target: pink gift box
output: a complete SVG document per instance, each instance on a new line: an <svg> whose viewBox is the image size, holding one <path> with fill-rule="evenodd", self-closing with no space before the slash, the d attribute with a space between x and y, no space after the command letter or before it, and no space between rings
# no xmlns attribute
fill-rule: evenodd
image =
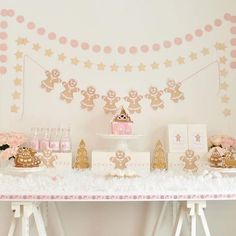
<svg viewBox="0 0 236 236"><path fill-rule="evenodd" d="M132 134L132 130L133 124L132 122L112 122L111 124L112 134L119 135L130 135Z"/></svg>

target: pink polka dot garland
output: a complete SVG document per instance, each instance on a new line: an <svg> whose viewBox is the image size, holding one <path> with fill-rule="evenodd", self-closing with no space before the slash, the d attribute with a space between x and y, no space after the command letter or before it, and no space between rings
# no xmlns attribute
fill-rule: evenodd
<svg viewBox="0 0 236 236"><path fill-rule="evenodd" d="M22 16L17 16L16 20L17 20L18 23L23 23L24 21L24 17Z"/></svg>
<svg viewBox="0 0 236 236"><path fill-rule="evenodd" d="M231 19L231 14L227 13L224 14L224 18L226 21L230 21Z"/></svg>
<svg viewBox="0 0 236 236"><path fill-rule="evenodd" d="M56 34L54 32L50 32L48 35L48 38L51 40L55 40L56 38Z"/></svg>
<svg viewBox="0 0 236 236"><path fill-rule="evenodd" d="M99 45L94 45L92 49L93 51L93 52L97 53L100 52L101 48Z"/></svg>
<svg viewBox="0 0 236 236"><path fill-rule="evenodd" d="M0 44L0 51L6 51L7 49L7 45L3 43L4 44Z"/></svg>
<svg viewBox="0 0 236 236"><path fill-rule="evenodd" d="M159 51L160 49L160 45L156 43L152 45L153 52L154 51Z"/></svg>
<svg viewBox="0 0 236 236"><path fill-rule="evenodd" d="M6 9L2 9L0 13L2 16L7 16L8 14L8 10Z"/></svg>
<svg viewBox="0 0 236 236"><path fill-rule="evenodd" d="M2 66L0 68L0 74L6 74L7 70L6 67Z"/></svg>
<svg viewBox="0 0 236 236"><path fill-rule="evenodd" d="M189 42L192 41L193 37L191 34L188 34L185 36L185 40Z"/></svg>
<svg viewBox="0 0 236 236"><path fill-rule="evenodd" d="M118 53L123 54L127 51L126 50L123 46L119 46L117 50L118 50Z"/></svg>
<svg viewBox="0 0 236 236"><path fill-rule="evenodd" d="M201 37L203 35L203 31L201 29L197 29L195 32L195 34L197 37Z"/></svg>
<svg viewBox="0 0 236 236"><path fill-rule="evenodd" d="M204 28L206 32L211 32L212 30L212 26L209 24L204 27Z"/></svg>
<svg viewBox="0 0 236 236"><path fill-rule="evenodd" d="M7 11L7 15L10 17L13 17L15 13L14 10L10 9Z"/></svg>
<svg viewBox="0 0 236 236"><path fill-rule="evenodd" d="M236 58L236 50L232 50L231 53L231 57Z"/></svg>
<svg viewBox="0 0 236 236"><path fill-rule="evenodd" d="M104 53L108 54L112 52L112 48L110 46L106 46L105 48L104 46Z"/></svg>
<svg viewBox="0 0 236 236"><path fill-rule="evenodd" d="M136 54L138 50L137 47L133 46L131 48L130 46L129 52L132 54Z"/></svg>
<svg viewBox="0 0 236 236"><path fill-rule="evenodd" d="M141 46L141 50L143 53L147 53L149 51L149 47L147 45L143 45Z"/></svg>
<svg viewBox="0 0 236 236"><path fill-rule="evenodd" d="M176 38L175 37L174 42L176 45L181 45L182 43L182 39L180 38Z"/></svg>
<svg viewBox="0 0 236 236"><path fill-rule="evenodd" d="M1 21L0 24L0 28L5 29L8 27L8 23L5 21Z"/></svg>
<svg viewBox="0 0 236 236"><path fill-rule="evenodd" d="M214 22L214 25L218 27L222 25L222 21L220 19L216 19Z"/></svg>
<svg viewBox="0 0 236 236"><path fill-rule="evenodd" d="M82 42L81 47L83 50L88 50L89 48L89 44L86 42Z"/></svg>
<svg viewBox="0 0 236 236"><path fill-rule="evenodd" d="M0 55L0 62L3 63L7 62L7 56L5 55Z"/></svg>
<svg viewBox="0 0 236 236"><path fill-rule="evenodd" d="M35 28L35 24L33 22L29 22L27 25L27 28L31 30L33 30Z"/></svg>
<svg viewBox="0 0 236 236"><path fill-rule="evenodd" d="M67 42L67 38L65 36L61 36L59 39L59 42L62 44L66 44Z"/></svg>
<svg viewBox="0 0 236 236"><path fill-rule="evenodd" d="M4 40L7 39L8 36L6 32L0 32L0 39Z"/></svg>
<svg viewBox="0 0 236 236"><path fill-rule="evenodd" d="M231 30L231 34L236 34L236 26L232 27L231 26L230 32Z"/></svg>
<svg viewBox="0 0 236 236"><path fill-rule="evenodd" d="M42 27L41 27L37 29L37 33L40 35L44 35L46 30Z"/></svg>
<svg viewBox="0 0 236 236"><path fill-rule="evenodd" d="M71 40L70 43L71 47L75 48L78 47L78 41L76 40Z"/></svg>
<svg viewBox="0 0 236 236"><path fill-rule="evenodd" d="M165 42L164 40L163 46L166 48L170 48L172 44L171 43L170 41L166 40Z"/></svg>
<svg viewBox="0 0 236 236"><path fill-rule="evenodd" d="M231 62L230 66L232 69L236 69L236 62Z"/></svg>

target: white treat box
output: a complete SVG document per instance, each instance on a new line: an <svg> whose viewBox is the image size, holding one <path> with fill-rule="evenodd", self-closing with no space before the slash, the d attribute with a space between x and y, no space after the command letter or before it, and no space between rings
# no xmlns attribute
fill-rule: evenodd
<svg viewBox="0 0 236 236"><path fill-rule="evenodd" d="M55 152L48 153L48 156L47 153L39 152L36 155L40 158L42 165L48 168L65 169L72 169L72 154L70 151L69 153Z"/></svg>
<svg viewBox="0 0 236 236"><path fill-rule="evenodd" d="M150 172L150 153L148 152L132 152L128 151L123 153L125 157L119 158L117 152L97 151L93 151L92 154L92 171L96 173L105 174L105 175L116 169L119 169L123 170L128 169L133 171L138 175L146 174Z"/></svg>
<svg viewBox="0 0 236 236"><path fill-rule="evenodd" d="M188 149L194 150L194 151L199 153L203 153L208 151L207 142L207 132L206 125L204 124L170 124L172 125L168 125L168 140L169 152L174 152L178 153L183 152Z"/></svg>

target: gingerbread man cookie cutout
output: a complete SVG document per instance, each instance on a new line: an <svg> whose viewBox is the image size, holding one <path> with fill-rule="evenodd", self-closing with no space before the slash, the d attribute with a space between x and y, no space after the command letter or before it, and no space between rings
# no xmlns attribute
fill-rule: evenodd
<svg viewBox="0 0 236 236"><path fill-rule="evenodd" d="M169 80L167 83L167 88L164 89L165 92L170 94L171 97L170 97L172 101L174 101L176 103L181 100L184 100L184 96L183 92L182 92L179 90L182 85L181 83L177 83L173 80Z"/></svg>
<svg viewBox="0 0 236 236"><path fill-rule="evenodd" d="M65 91L61 92L60 97L61 100L65 100L68 104L69 103L73 100L74 96L74 93L78 92L81 90L77 87L77 82L73 79L71 79L67 82L63 82L62 85L64 86L64 90Z"/></svg>
<svg viewBox="0 0 236 236"><path fill-rule="evenodd" d="M48 92L52 91L54 89L54 85L61 82L61 81L60 77L59 79L60 73L57 69L53 69L52 71L46 71L45 73L47 77L46 79L41 82L41 88L43 88Z"/></svg>
<svg viewBox="0 0 236 236"><path fill-rule="evenodd" d="M102 96L102 98L105 102L105 104L103 108L106 114L110 113L115 114L117 110L117 108L116 104L119 100L120 102L120 97L118 97L116 96L116 92L112 90L110 90L107 92L107 96Z"/></svg>
<svg viewBox="0 0 236 236"><path fill-rule="evenodd" d="M164 107L164 103L162 99L161 98L162 94L163 96L163 91L161 90L159 90L155 87L151 86L149 89L149 93L145 95L145 98L149 99L150 101L151 99L151 104L150 104L153 110L157 110L158 108L163 109Z"/></svg>
<svg viewBox="0 0 236 236"><path fill-rule="evenodd" d="M184 162L184 165L183 170L190 172L197 172L198 168L198 167L195 162L199 159L201 158L197 155L195 155L194 151L190 150L186 150L185 153L185 155L180 157L180 160Z"/></svg>
<svg viewBox="0 0 236 236"><path fill-rule="evenodd" d="M115 168L118 169L122 169L120 170L127 168L127 163L132 159L128 156L126 156L125 152L121 150L120 150L116 151L116 152L114 157L110 157L110 161L115 164Z"/></svg>
<svg viewBox="0 0 236 236"><path fill-rule="evenodd" d="M138 94L136 90L130 90L128 94L129 95L124 98L129 104L128 107L129 112L132 114L136 112L137 113L141 113L141 106L139 102L140 101L142 100L143 96L139 95Z"/></svg>
<svg viewBox="0 0 236 236"><path fill-rule="evenodd" d="M94 99L100 98L99 97L98 93L97 95L96 93L96 89L94 87L90 86L85 90L82 90L81 93L84 97L84 98L81 102L81 108L84 109L88 109L86 110L91 111L94 107Z"/></svg>
<svg viewBox="0 0 236 236"><path fill-rule="evenodd" d="M57 157L55 154L54 156L51 150L44 150L42 154L42 155L39 156L39 158L42 162L47 168L51 168L55 167L54 164L54 163L57 158Z"/></svg>

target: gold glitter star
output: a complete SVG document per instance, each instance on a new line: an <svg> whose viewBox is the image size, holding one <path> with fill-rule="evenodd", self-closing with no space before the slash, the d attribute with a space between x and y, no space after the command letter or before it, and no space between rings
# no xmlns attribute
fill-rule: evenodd
<svg viewBox="0 0 236 236"><path fill-rule="evenodd" d="M64 62L65 58L66 60L66 55L65 57L64 53L62 53L58 55L58 60Z"/></svg>
<svg viewBox="0 0 236 236"><path fill-rule="evenodd" d="M189 56L191 60L196 60L197 58L197 53L193 52L191 52Z"/></svg>
<svg viewBox="0 0 236 236"><path fill-rule="evenodd" d="M224 82L220 84L220 89L223 90L227 90L228 88L228 84L225 82Z"/></svg>
<svg viewBox="0 0 236 236"><path fill-rule="evenodd" d="M172 61L171 61L167 59L164 63L165 65L165 67L171 67L172 65Z"/></svg>
<svg viewBox="0 0 236 236"><path fill-rule="evenodd" d="M35 45L34 43L32 49L36 51L37 51L41 48L39 44L37 42Z"/></svg>
<svg viewBox="0 0 236 236"><path fill-rule="evenodd" d="M100 70L104 70L105 69L105 65L103 63L99 63L98 65L97 63L97 69Z"/></svg>
<svg viewBox="0 0 236 236"><path fill-rule="evenodd" d="M225 95L221 97L221 102L224 103L228 103L228 102L230 98L226 95Z"/></svg>
<svg viewBox="0 0 236 236"><path fill-rule="evenodd" d="M20 86L22 81L20 80L22 79L16 78L14 81L15 86Z"/></svg>
<svg viewBox="0 0 236 236"><path fill-rule="evenodd" d="M87 68L91 68L92 64L90 60L86 60L88 61L84 62L84 67Z"/></svg>
<svg viewBox="0 0 236 236"><path fill-rule="evenodd" d="M222 57L221 58L220 56L219 61L221 64L225 64L227 60L225 56Z"/></svg>
<svg viewBox="0 0 236 236"><path fill-rule="evenodd" d="M125 72L131 72L132 70L132 66L129 64L128 64L124 66Z"/></svg>
<svg viewBox="0 0 236 236"><path fill-rule="evenodd" d="M16 72L21 72L22 70L22 66L18 64L14 67Z"/></svg>
<svg viewBox="0 0 236 236"><path fill-rule="evenodd" d="M139 71L145 71L146 67L147 66L142 63L140 63L138 67Z"/></svg>
<svg viewBox="0 0 236 236"><path fill-rule="evenodd" d="M16 113L18 112L19 106L18 108L15 104L11 106L11 112Z"/></svg>
<svg viewBox="0 0 236 236"><path fill-rule="evenodd" d="M110 66L111 70L111 71L116 72L118 70L118 66L114 63L114 64Z"/></svg>
<svg viewBox="0 0 236 236"><path fill-rule="evenodd" d="M13 94L12 92L12 96L14 100L21 98L20 97L20 93L16 91L15 90Z"/></svg>
<svg viewBox="0 0 236 236"><path fill-rule="evenodd" d="M45 52L45 56L51 57L53 53L54 52L50 49L46 49Z"/></svg>
<svg viewBox="0 0 236 236"><path fill-rule="evenodd" d="M79 59L78 61L77 57L73 57L75 58L71 58L71 64L76 65L79 63Z"/></svg>
<svg viewBox="0 0 236 236"><path fill-rule="evenodd" d="M152 69L154 70L159 68L159 64L155 62L154 61L151 65Z"/></svg>
<svg viewBox="0 0 236 236"><path fill-rule="evenodd" d="M226 117L231 115L231 110L227 108L225 109L224 109L223 113Z"/></svg>
<svg viewBox="0 0 236 236"><path fill-rule="evenodd" d="M225 44L224 43L220 43L218 42L213 46L217 49L215 50L223 50L223 52L226 48Z"/></svg>
<svg viewBox="0 0 236 236"><path fill-rule="evenodd" d="M221 69L223 70L220 70L220 74L222 77L226 77L226 76L228 73L229 72L225 69Z"/></svg>
<svg viewBox="0 0 236 236"><path fill-rule="evenodd" d="M16 40L18 46L19 45L26 45L29 41L26 39L28 38L24 38L20 37Z"/></svg>
<svg viewBox="0 0 236 236"><path fill-rule="evenodd" d="M185 58L180 56L180 58L179 56L177 60L178 64L185 64Z"/></svg>
<svg viewBox="0 0 236 236"><path fill-rule="evenodd" d="M19 59L23 57L23 52L22 52L18 50L15 54L17 60L18 59Z"/></svg>
<svg viewBox="0 0 236 236"><path fill-rule="evenodd" d="M209 49L207 48L203 48L201 51L201 52L204 56L209 55Z"/></svg>

